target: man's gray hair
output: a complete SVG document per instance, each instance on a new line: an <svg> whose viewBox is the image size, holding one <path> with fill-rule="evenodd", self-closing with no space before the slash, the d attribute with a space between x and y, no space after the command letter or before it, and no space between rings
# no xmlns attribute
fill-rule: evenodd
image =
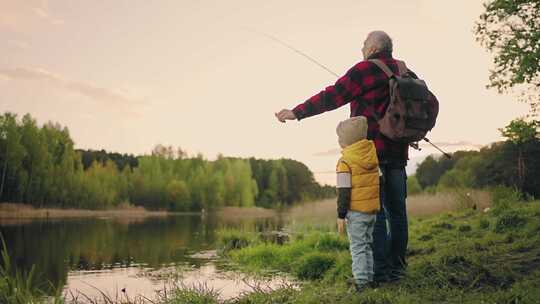
<svg viewBox="0 0 540 304"><path fill-rule="evenodd" d="M389 36L388 34L383 31L374 31L370 33L369 32L368 39L369 43L377 49L377 51L386 51L392 53L393 49L393 45L392 40Z"/></svg>

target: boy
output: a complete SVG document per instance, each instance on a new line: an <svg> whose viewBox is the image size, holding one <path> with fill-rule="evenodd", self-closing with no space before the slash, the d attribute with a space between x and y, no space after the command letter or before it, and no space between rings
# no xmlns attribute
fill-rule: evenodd
<svg viewBox="0 0 540 304"><path fill-rule="evenodd" d="M362 116L358 116L340 122L337 127L338 141L342 149L342 156L337 163L338 213L338 232L343 233L345 222L350 243L350 248L352 259L352 271L356 288L359 292L373 283L373 269L372 234L377 212L380 208L379 195L379 171L377 155L374 143L366 139L367 133L367 118Z"/></svg>

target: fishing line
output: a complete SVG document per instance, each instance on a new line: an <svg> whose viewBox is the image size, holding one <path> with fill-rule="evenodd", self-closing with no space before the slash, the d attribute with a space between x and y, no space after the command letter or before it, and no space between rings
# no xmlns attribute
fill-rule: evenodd
<svg viewBox="0 0 540 304"><path fill-rule="evenodd" d="M336 73L323 64L318 61L304 52L285 42L270 34L252 29L247 28L245 29L249 31L257 34L262 35L280 44L302 56L310 61L328 72L337 78L341 77ZM447 153L442 150L437 146L431 142L427 137L422 139L427 142L438 150L443 153L443 155L449 159L452 159L451 155ZM415 149L420 150L418 143L411 143L410 146Z"/></svg>
<svg viewBox="0 0 540 304"><path fill-rule="evenodd" d="M328 72L337 78L341 77L340 76L329 68L318 61L304 52L285 42L272 35L259 31L251 29L247 29L248 31L262 35L280 44L293 51L302 56L310 61Z"/></svg>

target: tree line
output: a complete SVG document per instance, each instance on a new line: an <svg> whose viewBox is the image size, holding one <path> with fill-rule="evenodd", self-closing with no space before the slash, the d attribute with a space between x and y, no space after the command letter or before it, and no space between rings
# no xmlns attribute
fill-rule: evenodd
<svg viewBox="0 0 540 304"><path fill-rule="evenodd" d="M414 193L424 190L431 192L459 188L480 188L501 186L513 188L526 195L540 197L540 140L538 136L538 130L540 122L535 120L527 121L523 119L515 119L507 126L499 130L507 140L494 143L477 151L459 151L452 154L452 158L429 156L418 166L415 176L409 179L409 191Z"/></svg>
<svg viewBox="0 0 540 304"><path fill-rule="evenodd" d="M206 160L201 154L190 157L183 150L157 145L150 155L135 156L127 154L109 153L105 151L75 150L68 128L51 122L38 126L37 121L27 114L19 120L16 114L6 113L0 116L0 202L23 202L39 207L99 209L113 208L126 203L147 208L151 210L194 211L206 210L223 206L261 206L268 207L288 205L303 201L331 197L335 195L334 187L318 185L308 167L300 162L288 159L271 160L234 158L219 156L215 161Z"/></svg>

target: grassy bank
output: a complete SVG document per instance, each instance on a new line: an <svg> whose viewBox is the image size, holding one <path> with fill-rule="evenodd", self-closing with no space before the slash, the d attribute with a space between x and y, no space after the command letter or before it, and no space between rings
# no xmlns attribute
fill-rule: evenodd
<svg viewBox="0 0 540 304"><path fill-rule="evenodd" d="M296 225L290 227L287 234L275 233L257 233L233 230L225 230L220 232L220 255L234 268L247 272L270 276L285 274L296 279L299 283L273 291L254 285L253 292L225 301L219 299L219 292L203 287L197 288L175 287L151 302L142 298L130 299L123 297L95 302L122 303L225 303L229 304L286 303L497 303L538 303L540 296L540 201L526 202L510 201L506 198L496 200L490 210L485 213L481 207L474 210L468 207L461 211L448 212L437 216L413 218L410 222L410 242L408 254L409 267L406 275L400 282L387 284L358 295L346 283L351 274L347 239L336 234L334 226L322 225L308 226ZM29 299L39 303L39 290L24 287L24 279L11 274L0 278L0 295L21 295L22 300L14 303L27 303ZM82 302L58 298L57 302L76 303ZM12 291L15 285L19 286L16 292Z"/></svg>
<svg viewBox="0 0 540 304"><path fill-rule="evenodd" d="M384 285L357 296L345 282L351 275L347 240L323 228L293 233L290 241L282 245L266 241L256 235L228 231L223 233L223 254L245 271L267 274L277 271L293 275L301 280L301 289L287 288L271 292L257 292L236 301L236 303L538 303L540 296L540 201L526 203L520 202L501 204L486 212L472 210L448 213L434 217L412 220L410 224L409 266L406 277L397 283Z"/></svg>

